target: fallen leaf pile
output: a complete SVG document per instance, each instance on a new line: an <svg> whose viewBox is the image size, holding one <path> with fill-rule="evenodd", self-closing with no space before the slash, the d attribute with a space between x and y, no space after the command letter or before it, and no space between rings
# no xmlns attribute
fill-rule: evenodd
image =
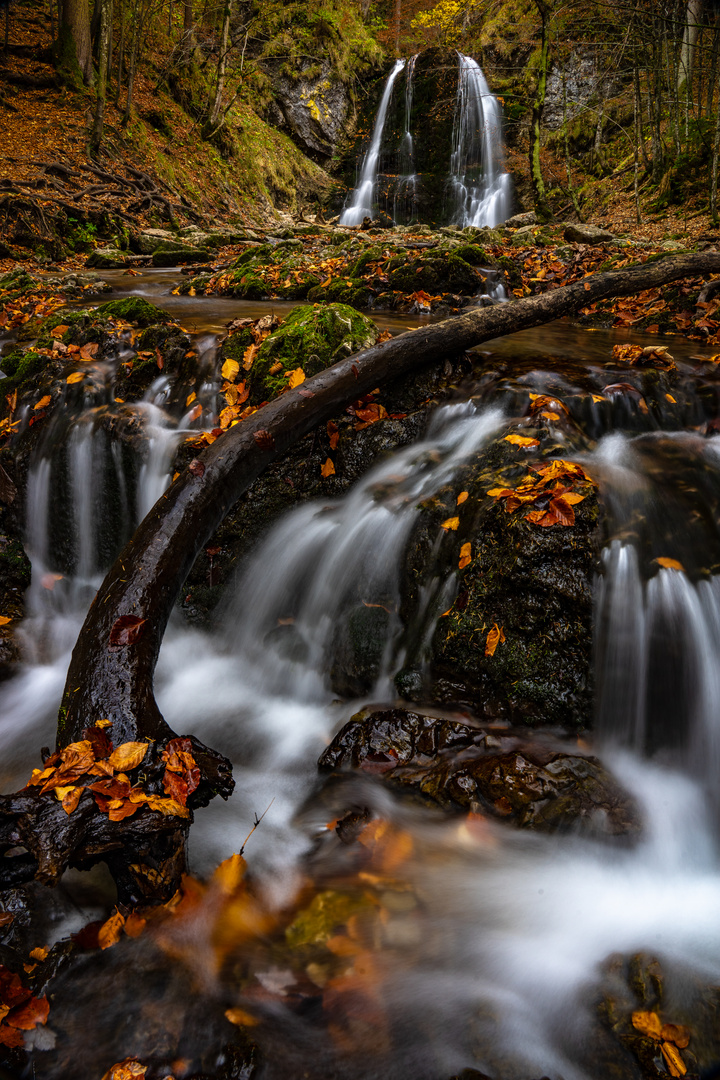
<svg viewBox="0 0 720 1080"><path fill-rule="evenodd" d="M658 1014L651 1011L637 1011L632 1013L632 1023L636 1030L649 1037L660 1044L660 1049L670 1076L675 1077L686 1076L687 1069L679 1050L688 1046L691 1034L690 1030L686 1027L674 1024L663 1024Z"/></svg>
<svg viewBox="0 0 720 1080"><path fill-rule="evenodd" d="M33 1030L36 1026L46 1024L49 1012L49 1003L45 997L36 998L28 988L24 986L19 976L0 963L0 1045L8 1047L22 1047L24 1043L24 1032Z"/></svg>
<svg viewBox="0 0 720 1080"><path fill-rule="evenodd" d="M635 367L649 367L667 371L676 370L676 365L674 359L666 346L650 346L644 347L640 345L623 344L613 346L612 355L615 360Z"/></svg>
<svg viewBox="0 0 720 1080"><path fill-rule="evenodd" d="M516 488L499 487L488 490L488 494L499 500L505 500L505 511L510 514L527 503L537 507L525 515L525 520L543 527L549 527L557 524L568 527L575 524L574 506L583 501L588 495L572 490L579 484L596 484L578 463L559 460L554 460L548 464L529 466L535 471L526 476Z"/></svg>
<svg viewBox="0 0 720 1080"><path fill-rule="evenodd" d="M26 788L40 787L40 794L54 794L67 814L75 812L85 791L90 792L99 809L113 821L120 821L133 815L144 806L161 814L188 818L187 799L200 783L200 773L192 754L192 745L189 739L177 738L169 742L162 755L165 769L162 781L167 797L147 792L138 782L130 779L128 773L138 769L145 759L150 744L146 742L126 742L114 749L104 729L109 721L100 721L96 726L85 728L83 740L70 744L48 758L43 769L35 769Z"/></svg>

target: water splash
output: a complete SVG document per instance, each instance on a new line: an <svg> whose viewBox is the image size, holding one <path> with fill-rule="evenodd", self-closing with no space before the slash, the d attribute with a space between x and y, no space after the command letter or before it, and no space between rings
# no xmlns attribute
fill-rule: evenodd
<svg viewBox="0 0 720 1080"><path fill-rule="evenodd" d="M458 52L459 62L458 85L452 143L449 185L453 224L461 226L492 227L499 225L509 217L512 196L510 175L505 168L501 110L497 99L491 92L480 67L474 59Z"/></svg>
<svg viewBox="0 0 720 1080"><path fill-rule="evenodd" d="M340 225L355 226L361 224L366 215L372 217L375 209L377 182L383 134L388 107L391 98L394 82L407 63L404 59L397 59L388 77L375 121L370 145L363 161L358 184L351 195L350 205L344 210L340 217Z"/></svg>

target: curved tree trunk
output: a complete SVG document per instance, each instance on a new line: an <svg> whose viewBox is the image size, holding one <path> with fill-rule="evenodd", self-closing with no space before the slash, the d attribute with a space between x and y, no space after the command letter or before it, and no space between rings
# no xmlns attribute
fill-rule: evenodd
<svg viewBox="0 0 720 1080"><path fill-rule="evenodd" d="M91 606L73 652L58 721L58 747L81 740L87 726L109 718L113 744L150 739L149 767L156 766L164 746L174 735L160 713L153 694L154 669L169 615L195 558L232 506L267 464L318 425L386 379L395 378L474 345L567 315L592 302L660 286L686 277L720 273L720 252L680 255L601 274L516 302L481 309L403 334L346 358L275 400L221 436L183 471L144 519L106 577ZM68 863L86 865L115 852L108 861L123 896L134 903L146 885L137 879L137 866L153 869L159 893L171 891L182 868L187 824L164 818L156 822L154 848L151 815L108 826L107 818L86 806L84 827L76 812L67 816L58 801L36 796L34 790L0 798L0 885L38 876L53 882ZM203 781L188 805L203 805L215 794L228 795L232 787L228 761L193 739L193 750ZM2 858L5 851L21 844L30 854Z"/></svg>

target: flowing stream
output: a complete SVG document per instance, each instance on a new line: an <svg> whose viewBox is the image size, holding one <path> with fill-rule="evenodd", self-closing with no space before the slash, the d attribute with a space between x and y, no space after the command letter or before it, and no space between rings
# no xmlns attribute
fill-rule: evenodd
<svg viewBox="0 0 720 1080"><path fill-rule="evenodd" d="M706 569L720 563L718 525L698 491L685 522L679 512L688 485L677 454L701 467L709 491L720 490L720 437L699 438L702 409L694 387L690 344L672 339L690 401L681 430L669 414L661 429L615 407L596 406L582 461L599 479L612 526L596 587L597 732L595 749L640 803L644 825L640 840L626 847L572 835L541 836L490 822L477 827L400 800L368 777L349 781L343 796L380 813L407 840L408 850L382 895L385 914L367 954L373 987L340 1011L335 1034L292 1004L296 975L278 950L255 944L256 979L272 998L260 1040L268 1056L263 1077L443 1080L469 1066L496 1080L601 1080L605 1049L593 1026L599 998L623 995L617 957L645 954L674 979L666 1004L680 1013L697 997L696 985L720 985L720 871L716 788L720 753L720 580ZM402 666L404 646L396 618L399 558L421 500L432 496L499 430L505 412L469 396L436 410L420 440L378 465L340 501L300 506L277 524L235 586L219 626L212 634L172 622L162 648L155 683L160 708L176 732L193 732L231 758L238 787L231 801L200 811L191 833L191 868L203 875L242 846L256 814L270 808L246 853L269 908L281 909L313 878L318 883L352 879L351 848L327 838L326 822L334 816L332 794L318 794L316 759L333 735L364 702L392 700L391 675ZM94 365L90 389L74 414L61 412L36 452L29 479L27 535L33 566L30 612L23 629L27 660L16 678L0 687L0 779L6 791L25 782L41 745L51 743L69 654L89 603L116 548L170 482L174 448L197 423L167 404L167 387L160 378L138 406L114 406L112 363ZM607 331L589 335L565 325L526 332L482 348L498 361L512 356L529 373L522 385L557 384L568 364L601 369L617 336ZM336 701L327 676L345 613L360 602L387 608L386 647L376 687L364 701ZM113 1040L126 1022L105 1002L99 1039ZM119 422L143 426L142 454L128 449L117 429ZM689 572L650 566L659 553L675 557ZM197 934L183 946L198 964L205 938ZM204 412L211 415L216 383L208 376ZM445 585L440 581L427 609L441 610ZM87 919L87 905L74 924L66 918L57 936ZM200 338L212 370L214 339ZM76 1075L94 1075L94 1057ZM370 886L357 885L358 904Z"/></svg>

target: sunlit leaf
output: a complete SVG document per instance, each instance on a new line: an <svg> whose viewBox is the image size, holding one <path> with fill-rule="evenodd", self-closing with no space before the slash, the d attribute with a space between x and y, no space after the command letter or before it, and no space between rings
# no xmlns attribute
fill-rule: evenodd
<svg viewBox="0 0 720 1080"><path fill-rule="evenodd" d="M240 370L240 363L233 359L227 359L223 364L221 370L221 374L223 378L232 383L236 378Z"/></svg>
<svg viewBox="0 0 720 1080"><path fill-rule="evenodd" d="M0 626L3 626L7 625L13 621L11 617L4 616L0 616Z"/></svg>
<svg viewBox="0 0 720 1080"><path fill-rule="evenodd" d="M34 406L34 410L40 410L46 408L50 404L52 399L50 395L45 395L39 399L39 400Z"/></svg>
<svg viewBox="0 0 720 1080"><path fill-rule="evenodd" d="M233 1024L240 1027L251 1027L257 1025L258 1021L253 1015L242 1009L238 1008L231 1008L225 1011L225 1017Z"/></svg>
<svg viewBox="0 0 720 1080"><path fill-rule="evenodd" d="M148 742L137 742L129 741L118 746L109 757L109 764L117 771L127 771L136 768L144 759L147 753L149 746Z"/></svg>
<svg viewBox="0 0 720 1080"><path fill-rule="evenodd" d="M290 372L288 383L289 388L292 389L300 385L305 381L306 377L304 370L301 368L297 368Z"/></svg>
<svg viewBox="0 0 720 1080"><path fill-rule="evenodd" d="M636 1011L632 1013L632 1023L635 1028L642 1033L658 1040L661 1038L662 1023L659 1016L656 1012L648 1011Z"/></svg>
<svg viewBox="0 0 720 1080"><path fill-rule="evenodd" d="M76 371L66 378L66 384L71 385L81 382L85 377L84 373L80 371Z"/></svg>
<svg viewBox="0 0 720 1080"><path fill-rule="evenodd" d="M673 1043L680 1048L684 1048L688 1046L691 1035L691 1030L683 1025L669 1024L663 1024L660 1037L665 1041Z"/></svg>
<svg viewBox="0 0 720 1080"><path fill-rule="evenodd" d="M98 941L100 949L104 950L117 943L121 936L126 917L117 909L106 921L101 927L98 933Z"/></svg>
<svg viewBox="0 0 720 1080"><path fill-rule="evenodd" d="M472 560L471 550L472 546L470 541L462 545L460 551L460 557L458 566L460 570L464 569Z"/></svg>
<svg viewBox="0 0 720 1080"><path fill-rule="evenodd" d="M237 852L219 864L212 876L212 883L218 887L220 891L228 895L236 891L244 878L247 866L245 859Z"/></svg>
<svg viewBox="0 0 720 1080"><path fill-rule="evenodd" d="M657 557L655 560L662 568L684 571L684 566L680 561L667 557Z"/></svg>
<svg viewBox="0 0 720 1080"><path fill-rule="evenodd" d="M459 517L455 516L447 519L441 523L441 528L447 531L455 531L458 529L460 521Z"/></svg>
<svg viewBox="0 0 720 1080"><path fill-rule="evenodd" d="M463 504L469 497L469 493L466 491L461 491L458 496L456 503L458 506Z"/></svg>
<svg viewBox="0 0 720 1080"><path fill-rule="evenodd" d="M687 1068L678 1049L671 1042L662 1042L661 1047L662 1054L667 1065L670 1076L675 1077L680 1077L685 1076L687 1072Z"/></svg>
<svg viewBox="0 0 720 1080"><path fill-rule="evenodd" d="M485 656L493 657L499 643L505 643L505 638L504 629L495 623L489 632L486 639Z"/></svg>
<svg viewBox="0 0 720 1080"><path fill-rule="evenodd" d="M504 441L508 441L512 444L524 447L531 447L539 445L539 440L537 439L513 433L504 437ZM555 416L556 420L559 417Z"/></svg>
<svg viewBox="0 0 720 1080"><path fill-rule="evenodd" d="M328 457L325 462L320 469L322 478L326 478L332 475L335 475L336 470L333 461Z"/></svg>

